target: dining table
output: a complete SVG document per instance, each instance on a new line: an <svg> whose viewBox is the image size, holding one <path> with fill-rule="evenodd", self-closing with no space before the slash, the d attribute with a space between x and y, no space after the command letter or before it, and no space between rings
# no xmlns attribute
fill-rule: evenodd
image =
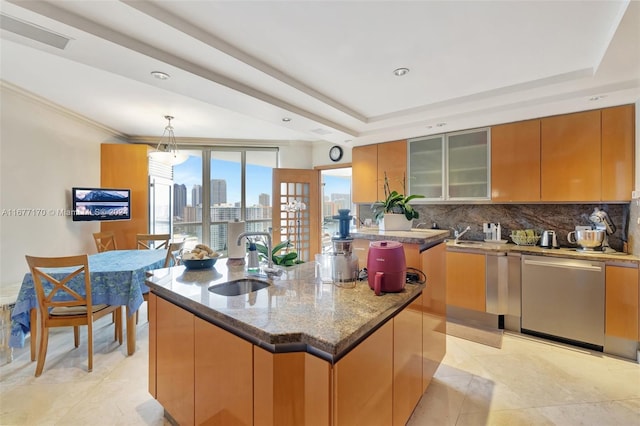
<svg viewBox="0 0 640 426"><path fill-rule="evenodd" d="M143 301L143 294L149 291L145 283L147 271L163 268L167 253L166 249L154 250L114 250L88 255L91 285L92 301L95 304L121 305L126 307L127 354L131 355L135 353L136 339L136 331L135 314ZM27 334L31 333L31 359L35 360L35 350L37 327L33 325L37 319L37 299L32 274L29 272L24 275L11 316L11 333L9 346L13 348L22 348ZM84 281L81 274L70 285L84 295ZM74 267L55 269L63 277ZM50 274L56 279L56 272Z"/></svg>

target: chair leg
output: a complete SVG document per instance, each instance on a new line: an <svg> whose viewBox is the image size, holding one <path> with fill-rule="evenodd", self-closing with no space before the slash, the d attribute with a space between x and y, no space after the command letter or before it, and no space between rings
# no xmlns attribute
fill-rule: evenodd
<svg viewBox="0 0 640 426"><path fill-rule="evenodd" d="M49 332L48 328L43 326L40 331L40 345L38 353L38 357L37 362L35 376L38 377L42 374L43 369L47 351L48 343L48 336Z"/></svg>
<svg viewBox="0 0 640 426"><path fill-rule="evenodd" d="M31 309L30 314L30 323L31 327L30 334L30 344L31 360L32 362L36 360L36 351L37 337L38 319L38 314L36 309Z"/></svg>
<svg viewBox="0 0 640 426"><path fill-rule="evenodd" d="M80 339L79 332L79 328L78 326L74 326L74 344L77 349L79 347Z"/></svg>
<svg viewBox="0 0 640 426"><path fill-rule="evenodd" d="M93 331L92 327L93 319L91 317L87 325L88 343L88 372L92 372L93 362Z"/></svg>

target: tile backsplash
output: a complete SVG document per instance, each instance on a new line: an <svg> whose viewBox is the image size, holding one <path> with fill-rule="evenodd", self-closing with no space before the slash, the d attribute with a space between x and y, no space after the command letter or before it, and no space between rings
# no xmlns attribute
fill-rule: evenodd
<svg viewBox="0 0 640 426"><path fill-rule="evenodd" d="M465 235L465 239L484 240L483 223L487 222L500 223L502 228L502 238L506 240L513 229L554 230L558 236L558 241L561 246L573 246L567 240L567 234L578 225L591 225L589 217L596 207L606 211L616 228L616 232L609 236L609 245L616 250L623 251L624 226L628 231L629 251L635 254L640 252L640 235L637 223L640 208L638 199L629 204L468 204L446 205L413 205L420 215L419 219L414 220L413 227L417 226L430 228L434 223L441 229L456 229L461 230L471 225L471 230ZM361 205L359 211L361 220L371 216L369 206Z"/></svg>

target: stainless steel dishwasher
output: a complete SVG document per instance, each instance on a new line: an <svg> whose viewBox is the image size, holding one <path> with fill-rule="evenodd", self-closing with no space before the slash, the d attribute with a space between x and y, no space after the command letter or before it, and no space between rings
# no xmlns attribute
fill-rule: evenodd
<svg viewBox="0 0 640 426"><path fill-rule="evenodd" d="M522 295L521 332L555 339L601 351L604 345L605 301L605 271L603 262L565 258L556 258L524 255L522 259Z"/></svg>

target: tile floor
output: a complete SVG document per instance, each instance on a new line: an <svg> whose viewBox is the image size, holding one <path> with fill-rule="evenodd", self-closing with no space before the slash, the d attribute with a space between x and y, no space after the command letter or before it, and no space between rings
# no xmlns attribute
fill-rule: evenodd
<svg viewBox="0 0 640 426"><path fill-rule="evenodd" d="M580 425L615 426L640 425L640 366L635 362L517 334L505 334L501 350L451 336L447 337L448 351L444 360L409 422L409 426L428 425L559 425L563 426ZM51 335L49 352L42 377L34 378L35 363L29 362L29 348L14 351L14 362L0 366L0 425L169 425L164 419L162 407L147 393L148 324L143 320L147 312L141 312L141 322L138 326L137 352L131 357L126 357L126 348L111 341L113 329L106 318L98 323L95 340L94 371L86 373L86 345L73 349L71 329L60 329Z"/></svg>

